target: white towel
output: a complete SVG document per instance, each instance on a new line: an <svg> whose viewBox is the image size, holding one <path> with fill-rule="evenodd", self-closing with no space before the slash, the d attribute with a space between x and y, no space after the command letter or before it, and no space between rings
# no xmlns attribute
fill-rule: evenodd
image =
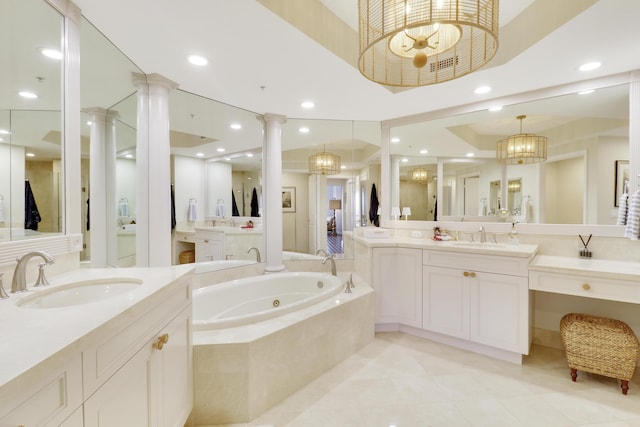
<svg viewBox="0 0 640 427"><path fill-rule="evenodd" d="M0 198L0 222L4 222L5 220L4 203L4 199L1 195Z"/></svg>
<svg viewBox="0 0 640 427"><path fill-rule="evenodd" d="M216 216L224 218L224 202L222 199L218 199L216 209Z"/></svg>
<svg viewBox="0 0 640 427"><path fill-rule="evenodd" d="M629 198L628 203L628 210L626 227L624 236L633 240L638 240L640 232L640 190L638 190Z"/></svg>
<svg viewBox="0 0 640 427"><path fill-rule="evenodd" d="M124 198L120 200L119 205L119 216L124 217L128 217L129 215L129 208L128 199Z"/></svg>
<svg viewBox="0 0 640 427"><path fill-rule="evenodd" d="M616 225L627 225L628 207L628 198L630 197L625 193L620 196L618 206L618 212L617 221Z"/></svg>
<svg viewBox="0 0 640 427"><path fill-rule="evenodd" d="M530 196L527 195L522 198L520 210L521 222L528 222L530 202Z"/></svg>
<svg viewBox="0 0 640 427"><path fill-rule="evenodd" d="M188 203L188 207L187 220L192 222L196 221L196 216L197 218L196 211L197 203L195 198L191 198Z"/></svg>

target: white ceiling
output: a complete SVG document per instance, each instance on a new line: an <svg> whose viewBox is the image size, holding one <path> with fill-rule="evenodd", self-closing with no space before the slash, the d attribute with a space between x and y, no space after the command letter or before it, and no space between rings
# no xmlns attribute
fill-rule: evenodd
<svg viewBox="0 0 640 427"><path fill-rule="evenodd" d="M276 3L305 8L320 1L354 29L357 21L357 0L191 0L187 1L115 0L105 2L90 0L75 0L85 16L146 73L158 73L178 83L181 89L259 113L272 112L290 117L361 120L385 120L479 101L640 68L640 55L635 54L640 44L640 28L637 24L640 8L639 0L585 0L580 2L551 0L504 0L500 1L501 29L498 56L482 70L454 81L394 93L364 78L356 68L331 52L262 4ZM186 57L194 52L209 58L209 65L199 69L187 63ZM577 69L583 62L601 60L603 67L589 73L581 73ZM481 84L493 87L489 95L475 95L472 90ZM300 103L308 98L317 104L313 110L302 110ZM573 16L578 5L595 3L583 12Z"/></svg>

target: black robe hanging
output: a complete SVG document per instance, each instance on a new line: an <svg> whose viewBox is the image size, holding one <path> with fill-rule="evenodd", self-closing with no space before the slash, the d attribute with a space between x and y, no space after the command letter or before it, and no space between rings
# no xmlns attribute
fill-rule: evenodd
<svg viewBox="0 0 640 427"><path fill-rule="evenodd" d="M379 219L377 211L378 211L379 203L377 195L377 192L375 184L373 184L372 187L370 199L369 220L377 227L379 227Z"/></svg>
<svg viewBox="0 0 640 427"><path fill-rule="evenodd" d="M256 188L254 187L253 189L251 201L251 217L259 217L259 208L257 192Z"/></svg>
<svg viewBox="0 0 640 427"><path fill-rule="evenodd" d="M38 230L38 223L41 222L41 217L38 210L37 206L30 184L28 180L25 183L25 210L24 229Z"/></svg>
<svg viewBox="0 0 640 427"><path fill-rule="evenodd" d="M232 191L232 216L240 216L238 209L238 208L233 190Z"/></svg>

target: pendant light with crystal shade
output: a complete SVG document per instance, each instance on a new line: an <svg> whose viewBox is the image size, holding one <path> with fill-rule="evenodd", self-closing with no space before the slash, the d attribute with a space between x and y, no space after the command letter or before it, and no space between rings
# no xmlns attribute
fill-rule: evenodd
<svg viewBox="0 0 640 427"><path fill-rule="evenodd" d="M322 175L334 175L340 173L341 164L341 160L339 156L328 152L327 153L323 147L323 152L317 153L309 157L309 172L313 174Z"/></svg>
<svg viewBox="0 0 640 427"><path fill-rule="evenodd" d="M497 142L496 153L497 160L502 163L509 165L538 163L546 161L547 157L547 148L548 140L546 137L522 132L522 120L527 117L524 115L520 115L515 118L520 121L520 133L501 140Z"/></svg>
<svg viewBox="0 0 640 427"><path fill-rule="evenodd" d="M414 170L413 168L411 175L413 180L420 182L426 182L428 179L428 170L425 168L415 168Z"/></svg>
<svg viewBox="0 0 640 427"><path fill-rule="evenodd" d="M406 87L420 86L444 82L463 76L479 69L494 57L498 46L498 18L499 0L359 0L359 69L366 78L384 85Z"/></svg>

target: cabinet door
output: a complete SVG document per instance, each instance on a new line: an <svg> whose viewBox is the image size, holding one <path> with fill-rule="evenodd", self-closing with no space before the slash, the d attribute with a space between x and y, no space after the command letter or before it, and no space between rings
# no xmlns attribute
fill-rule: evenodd
<svg viewBox="0 0 640 427"><path fill-rule="evenodd" d="M470 280L470 340L501 349L528 354L528 282L526 277L519 277L499 274L483 273L476 273L474 279Z"/></svg>
<svg viewBox="0 0 640 427"><path fill-rule="evenodd" d="M373 286L376 291L376 323L399 323L411 326L420 327L422 323L421 295L422 291L422 251L418 249L388 248L374 248L373 253Z"/></svg>
<svg viewBox="0 0 640 427"><path fill-rule="evenodd" d="M157 402L159 426L166 427L183 427L193 407L193 389L192 382L193 376L191 334L191 306L173 320L163 331L167 334L168 340L161 350L154 352L154 376L161 378L157 398Z"/></svg>
<svg viewBox="0 0 640 427"><path fill-rule="evenodd" d="M469 335L469 298L468 277L464 275L465 271L454 269L429 266L424 266L423 271L423 329L451 336L468 339Z"/></svg>
<svg viewBox="0 0 640 427"><path fill-rule="evenodd" d="M89 398L85 402L84 407L85 427L153 427L149 392L152 388L151 357L153 349L150 343L140 350L118 371Z"/></svg>

